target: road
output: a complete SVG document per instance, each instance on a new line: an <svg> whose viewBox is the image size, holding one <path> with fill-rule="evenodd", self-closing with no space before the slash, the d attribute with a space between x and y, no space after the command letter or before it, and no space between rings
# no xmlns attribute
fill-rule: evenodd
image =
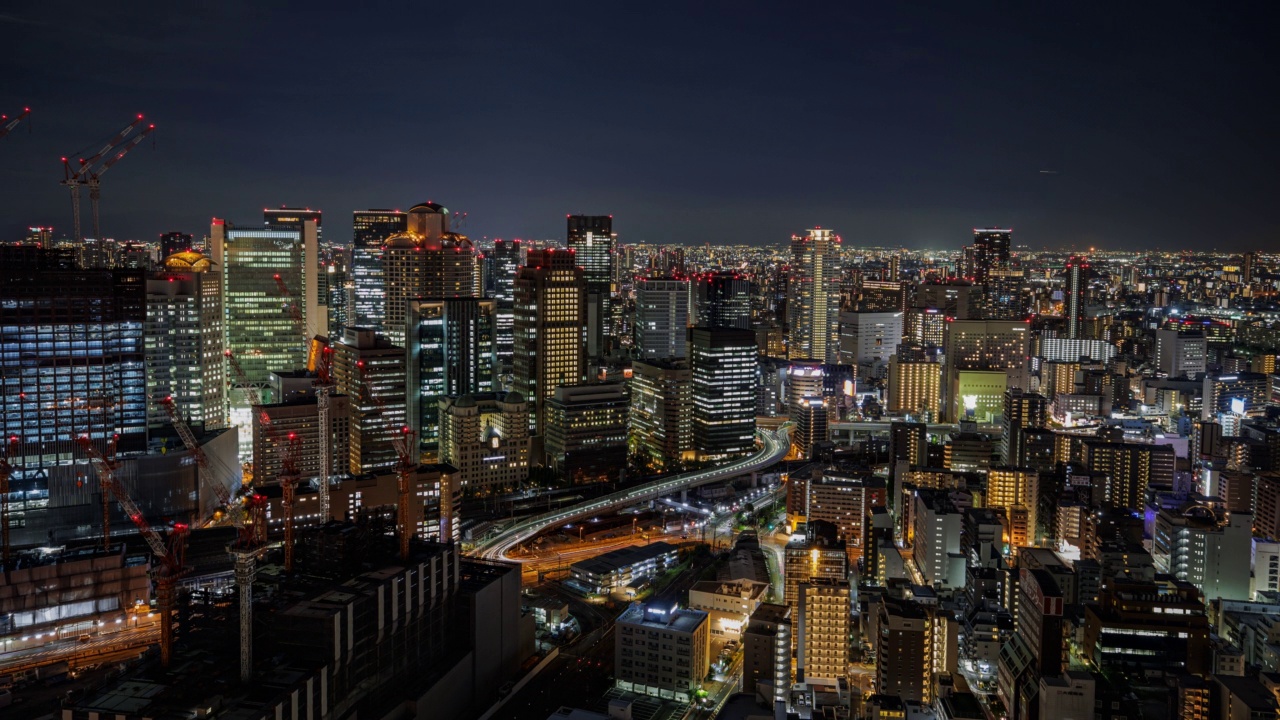
<svg viewBox="0 0 1280 720"><path fill-rule="evenodd" d="M0 674L7 674L67 660L72 668L100 662L103 657L127 651L140 650L159 641L158 618L143 619L142 625L107 634L96 635L87 642L79 642L76 638L50 643L40 647L0 654Z"/></svg>
<svg viewBox="0 0 1280 720"><path fill-rule="evenodd" d="M727 479L769 467L785 457L789 449L790 425L784 425L776 431L757 429L760 444L757 452L747 457L716 468L685 473L607 495L600 498L518 521L494 537L486 539L477 544L474 555L490 559L505 559L507 550L549 528L581 518L655 499L675 492Z"/></svg>

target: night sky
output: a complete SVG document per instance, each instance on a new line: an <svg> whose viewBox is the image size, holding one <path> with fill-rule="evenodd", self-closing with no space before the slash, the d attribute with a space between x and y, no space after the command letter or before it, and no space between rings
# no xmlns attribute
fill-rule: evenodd
<svg viewBox="0 0 1280 720"><path fill-rule="evenodd" d="M213 216L256 225L265 206L300 205L323 209L327 239L346 242L353 208L407 206L430 199L470 214L463 231L475 237L563 238L565 213L612 214L622 242L770 244L813 225L832 227L854 244L959 248L977 225L1013 226L1017 243L1040 247L1276 249L1280 228L1276 24L1266 3L945 3L947 11L901 3L534 3L380 4L347 1L298 4L305 12L271 3L5 3L0 11L0 111L10 115L29 104L33 122L0 141L0 239L17 239L30 224L71 228L59 157L106 139L140 111L157 124L156 145L142 144L102 179L104 236L147 239L172 228L204 235Z"/></svg>

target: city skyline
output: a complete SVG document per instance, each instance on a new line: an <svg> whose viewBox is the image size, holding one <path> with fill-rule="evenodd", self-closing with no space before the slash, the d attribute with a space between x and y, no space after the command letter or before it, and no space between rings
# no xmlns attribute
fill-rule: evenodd
<svg viewBox="0 0 1280 720"><path fill-rule="evenodd" d="M834 228L853 246L955 247L971 226L1012 226L1030 248L1193 249L1209 238L1222 250L1263 248L1278 226L1267 215L1276 147L1257 107L1268 52L1258 23L1239 8L1232 14L1188 4L1163 8L1159 16L1128 9L952 13L883 8L788 14L754 11L722 17L710 10L643 13L573 6L548 10L449 8L433 14L435 42L422 45L390 9L361 13L322 4L314 13L231 5L191 14L161 9L122 19L91 8L67 14L38 6L0 16L0 40L30 61L0 82L0 113L34 109L27 123L0 142L7 238L34 224L70 230L70 209L56 159L108 136L142 111L158 130L102 185L103 236L147 240L172 230L199 234L213 215L244 223L267 204L325 209L329 242L347 242L352 210L437 199L470 215L463 232L473 237L563 238L560 214L613 213L623 243L771 245L814 225ZM104 38L92 63L64 51L78 34ZM426 78L434 94L411 90Z"/></svg>

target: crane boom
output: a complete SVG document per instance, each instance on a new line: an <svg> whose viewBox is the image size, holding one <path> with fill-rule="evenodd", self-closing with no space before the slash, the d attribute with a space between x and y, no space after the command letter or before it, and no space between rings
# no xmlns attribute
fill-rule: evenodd
<svg viewBox="0 0 1280 720"><path fill-rule="evenodd" d="M22 112L11 120L8 116L0 115L0 123L4 124L0 127L0 138L4 137L17 127L19 123L30 115L30 108L24 108Z"/></svg>
<svg viewBox="0 0 1280 720"><path fill-rule="evenodd" d="M104 491L109 493L122 507L132 522L136 525L157 558L167 558L168 551L163 540L147 521L141 511L115 475L119 466L114 456L115 438L109 445L108 453L104 453L98 449L86 434L77 438L77 442L97 472Z"/></svg>
<svg viewBox="0 0 1280 720"><path fill-rule="evenodd" d="M117 163L135 147L139 144L149 135L155 130L155 125L151 124L140 133L127 142L96 171L91 171L91 183Z"/></svg>
<svg viewBox="0 0 1280 720"><path fill-rule="evenodd" d="M72 168L67 159L63 157L64 169L68 174L66 180L82 179L92 168L98 162L120 144L125 141L128 137L143 121L143 115L139 114L135 120L118 133L100 150L88 160L80 159L78 167Z"/></svg>
<svg viewBox="0 0 1280 720"><path fill-rule="evenodd" d="M235 526L242 527L244 523L244 514L234 500L229 489L220 481L212 477L211 463L194 436L189 426L179 413L175 402L171 395L156 401L162 406L186 448L191 452L196 461L201 485L211 486L221 506L227 509Z"/></svg>

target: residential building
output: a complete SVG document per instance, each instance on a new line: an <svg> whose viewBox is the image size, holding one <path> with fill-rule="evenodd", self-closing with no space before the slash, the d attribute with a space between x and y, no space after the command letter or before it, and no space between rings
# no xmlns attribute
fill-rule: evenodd
<svg viewBox="0 0 1280 720"><path fill-rule="evenodd" d="M808 483L808 502L806 515L809 521L825 521L836 527L839 538L845 542L850 561L856 563L865 553L865 543L871 536L870 519L872 508L886 506L886 488L883 480L872 477L850 477L824 472L822 476Z"/></svg>
<svg viewBox="0 0 1280 720"><path fill-rule="evenodd" d="M692 703L710 666L709 621L705 612L632 603L617 619L614 672L616 685L619 689L683 703Z"/></svg>
<svg viewBox="0 0 1280 720"><path fill-rule="evenodd" d="M1157 571L1193 584L1209 602L1218 599L1247 600L1251 598L1252 541L1252 514L1245 512L1232 512L1225 518L1207 506L1194 505L1177 510L1165 508L1157 511L1151 551Z"/></svg>
<svg viewBox="0 0 1280 720"><path fill-rule="evenodd" d="M742 692L755 693L758 698L775 701L783 698L790 685L791 673L792 622L790 609L787 605L762 603L751 615L743 636Z"/></svg>
<svg viewBox="0 0 1280 720"><path fill-rule="evenodd" d="M708 614L711 637L727 640L740 641L749 619L763 601L769 590L769 583L745 579L728 581L706 580L697 582L688 590L688 605L690 609L703 611Z"/></svg>
<svg viewBox="0 0 1280 720"><path fill-rule="evenodd" d="M1003 411L1001 421L1002 431L1000 449L1002 464L1021 467L1025 466L1027 459L1024 436L1020 431L1025 428L1042 428L1046 426L1048 405L1045 397L1036 393L1023 392L1021 388L1011 387L1004 392Z"/></svg>
<svg viewBox="0 0 1280 720"><path fill-rule="evenodd" d="M838 275L838 247L840 240L831 229L812 229L804 236L793 236L791 240L791 274L788 281L787 313L790 332L787 357L794 359L811 359L834 363L838 352L838 302L834 302L835 279Z"/></svg>
<svg viewBox="0 0 1280 720"><path fill-rule="evenodd" d="M826 577L816 577L799 584L797 605L799 609L797 628L797 677L804 679L812 678L845 679L849 678L849 662L852 610L849 580Z"/></svg>

